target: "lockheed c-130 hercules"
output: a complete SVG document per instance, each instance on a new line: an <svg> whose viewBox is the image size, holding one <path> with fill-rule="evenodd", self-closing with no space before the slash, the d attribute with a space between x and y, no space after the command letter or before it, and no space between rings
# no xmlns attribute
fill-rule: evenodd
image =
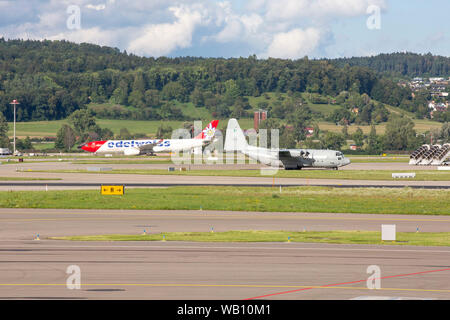
<svg viewBox="0 0 450 320"><path fill-rule="evenodd" d="M230 119L228 123L224 147L224 151L238 151L261 163L275 167L283 167L287 170L299 170L310 167L317 168L329 168L337 170L340 167L350 164L350 160L343 155L341 151L318 149L271 149L249 145L236 119Z"/></svg>

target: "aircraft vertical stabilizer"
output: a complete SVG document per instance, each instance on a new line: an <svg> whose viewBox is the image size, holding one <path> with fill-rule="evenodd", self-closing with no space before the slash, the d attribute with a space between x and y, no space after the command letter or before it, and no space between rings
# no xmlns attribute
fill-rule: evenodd
<svg viewBox="0 0 450 320"><path fill-rule="evenodd" d="M245 137L243 132L240 127L236 119L230 119L227 126L225 143L224 146L224 151L241 151L246 149L248 145Z"/></svg>

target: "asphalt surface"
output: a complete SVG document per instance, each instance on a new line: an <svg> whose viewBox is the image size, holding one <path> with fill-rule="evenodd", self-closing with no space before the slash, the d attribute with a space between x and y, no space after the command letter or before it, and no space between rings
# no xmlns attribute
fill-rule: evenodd
<svg viewBox="0 0 450 320"><path fill-rule="evenodd" d="M271 175L256 177L206 176L157 175L90 173L69 173L35 172L50 170L87 170L91 168L136 169L156 169L167 168L173 165L163 164L75 164L68 162L32 162L28 163L0 165L0 177L43 178L60 180L36 181L0 181L0 190L33 190L76 189L97 188L102 184L122 184L135 187L157 187L175 185L213 185L270 186L274 185L291 186L336 186L365 187L369 186L388 187L405 187L403 186L434 188L450 188L450 181L419 181L403 179L395 180L360 180L326 179L282 178L275 178ZM409 170L413 172L417 169L421 170L425 167L417 166L412 166L402 163L354 163L341 169L366 170ZM215 166L205 165L192 166L191 169L238 169L259 170L260 165L219 165ZM435 166L427 169L436 169Z"/></svg>
<svg viewBox="0 0 450 320"><path fill-rule="evenodd" d="M64 161L50 160L30 160L26 159L25 162L20 163L15 160L8 163L4 162L0 167L0 172L8 172L7 167L11 166L14 171L17 168L24 170L30 169L43 170L85 170L89 167L109 167L115 169L162 169L167 170L169 166L177 168L184 167L194 170L243 170L247 169L251 170L265 168L268 166L253 162L249 163L226 163L226 159L222 164L187 164L165 163L138 163L147 159L137 158L118 159L116 158L99 158L97 159L75 159L77 160L90 163L81 163L67 159L61 159ZM353 163L339 168L339 170L410 170L414 171L421 170L437 170L437 166L422 166L412 165L402 162L369 162L365 163ZM329 170L318 168L306 168L302 170ZM128 161L134 163L113 163L117 161ZM170 157L161 161L170 161ZM155 159L148 159L153 161L159 161Z"/></svg>
<svg viewBox="0 0 450 320"><path fill-rule="evenodd" d="M448 231L450 218L438 216L400 216L293 213L258 213L203 211L122 211L15 209L0 209L0 299L232 299L363 299L367 297L395 297L429 299L450 299L450 249L445 247L346 245L285 243L207 243L165 242L78 242L47 240L47 236L117 233L132 233L174 231L209 231L213 225L215 231L238 229L332 230L345 229L379 230L381 223L395 223L399 231L414 231L418 225L421 232ZM368 290L366 283L368 277L367 268L372 265L379 266L381 273L381 290ZM67 289L66 282L69 276L66 272L69 265L78 265L81 271L81 289ZM32 240L38 232L41 240Z"/></svg>
<svg viewBox="0 0 450 320"><path fill-rule="evenodd" d="M353 214L284 212L245 212L198 210L193 211L183 210L93 210L71 209L16 209L0 208L0 241L19 240L30 240L38 233L44 238L51 236L57 236L109 234L117 233L122 234L141 234L145 228L146 232L199 231L207 232L213 227L215 231L240 230L284 230L299 231L344 230L367 230L380 231L380 224L396 224L398 232L415 232L418 226L420 232L448 232L450 228L450 216Z"/></svg>
<svg viewBox="0 0 450 320"><path fill-rule="evenodd" d="M250 299L361 299L377 297L432 299L450 299L450 249L446 247L347 245L286 243L209 243L165 242L78 242L47 240L51 236L102 234L140 234L145 230L151 233L178 231L209 231L213 227L216 232L230 230L380 230L380 224L396 224L398 231L440 232L449 230L450 218L439 216L414 216L314 213L278 213L199 211L60 210L44 209L2 209L0 211L0 299ZM116 169L166 169L169 164L73 164L66 162L34 162L0 165L0 177L58 178L62 180L40 181L3 181L0 190L42 190L98 188L98 184L117 184L149 186L172 185L288 185L383 186L450 187L449 181L381 181L277 178L269 177L226 177L100 174L40 173L34 170L47 170L86 169L90 167L112 167ZM403 163L355 163L341 169L346 170L428 170L436 168L410 166ZM377 265L381 271L381 290L369 290L366 285L367 267ZM81 271L81 289L69 290L66 283L69 276L66 271L70 265L78 265ZM215 166L216 169L260 169L260 164ZM204 165L190 169L212 169ZM40 240L33 240L38 233Z"/></svg>

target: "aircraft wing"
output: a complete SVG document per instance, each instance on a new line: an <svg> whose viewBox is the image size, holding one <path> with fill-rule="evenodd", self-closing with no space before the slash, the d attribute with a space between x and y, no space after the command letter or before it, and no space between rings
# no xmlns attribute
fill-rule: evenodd
<svg viewBox="0 0 450 320"><path fill-rule="evenodd" d="M297 158L292 156L289 150L280 150L278 154L279 160L282 162L284 167L287 168L297 168L298 163Z"/></svg>
<svg viewBox="0 0 450 320"><path fill-rule="evenodd" d="M157 145L163 141L163 139L160 140L154 143L148 143L142 144L138 146L135 146L131 148L127 148L124 150L124 154L127 155L133 155L152 154L153 152L153 148Z"/></svg>
<svg viewBox="0 0 450 320"><path fill-rule="evenodd" d="M154 143L150 143L141 145L138 147L137 147L141 154L151 152L153 152L154 145L155 146L163 142L163 139L160 139L160 140Z"/></svg>
<svg viewBox="0 0 450 320"><path fill-rule="evenodd" d="M283 166L287 169L295 169L300 168L306 166L311 166L312 162L314 162L314 161L308 152L304 153L300 153L299 155L292 155L290 150L280 150L278 154L279 159L283 164Z"/></svg>
<svg viewBox="0 0 450 320"><path fill-rule="evenodd" d="M202 144L204 148L205 147L206 147L213 143L215 143L219 140L216 138L212 138L208 139L204 139Z"/></svg>

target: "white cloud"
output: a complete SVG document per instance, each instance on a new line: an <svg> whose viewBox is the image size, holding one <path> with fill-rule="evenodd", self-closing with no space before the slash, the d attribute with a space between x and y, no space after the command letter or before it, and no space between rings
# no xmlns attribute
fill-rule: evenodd
<svg viewBox="0 0 450 320"><path fill-rule="evenodd" d="M304 30L298 28L287 32L277 34L273 37L273 41L269 46L266 54L262 55L275 58L287 58L296 59L304 57L316 49L320 41L321 33L317 28L308 28Z"/></svg>
<svg viewBox="0 0 450 320"><path fill-rule="evenodd" d="M39 18L39 22L37 25L38 29L51 28L58 26L58 24L64 24L66 20L64 16L59 13L55 12L44 12L38 16Z"/></svg>
<svg viewBox="0 0 450 320"><path fill-rule="evenodd" d="M266 4L266 0L248 0L246 3L246 9L250 11L257 11L263 9Z"/></svg>
<svg viewBox="0 0 450 320"><path fill-rule="evenodd" d="M330 27L333 21L354 16L365 16L368 5L378 5L382 9L386 8L385 0L249 0L245 6L245 14L238 15L232 11L229 2L223 2L219 5L222 10L220 23L221 29L216 35L203 37L206 41L213 40L221 43L240 42L252 47L257 52L264 52L258 56L264 57L271 56L281 58L299 58L309 54L324 52L323 47L327 46L333 38Z"/></svg>
<svg viewBox="0 0 450 320"><path fill-rule="evenodd" d="M178 7L171 7L169 9L177 19L174 23L153 24L146 26L138 37L129 43L128 50L134 53L155 56L160 56L168 54L177 48L185 48L191 45L193 33L196 27L202 23L202 13L200 8L193 9L185 6Z"/></svg>
<svg viewBox="0 0 450 320"><path fill-rule="evenodd" d="M257 14L252 14L248 15L244 15L240 17L241 22L244 26L247 33L253 34L257 33L260 27L264 22L264 20Z"/></svg>
<svg viewBox="0 0 450 320"><path fill-rule="evenodd" d="M178 50L192 47L199 44L197 39L201 39L201 45L207 48L205 54L221 55L216 48L230 44L238 57L243 52L263 53L259 56L270 56L282 58L298 58L306 55L316 55L326 51L334 40L332 26L333 21L355 16L366 16L366 10L369 5L378 5L385 10L387 0L250 0L236 8L231 1L193 0L136 0L132 1L118 0L40 0L28 1L24 0L10 1L0 0L0 35L7 38L56 39L64 39L76 42L88 42L122 48L139 55L154 56L173 54ZM66 26L68 15L66 10L69 5L78 5L81 9L81 30L69 30ZM15 12L21 13L13 17L7 12Z"/></svg>
<svg viewBox="0 0 450 320"><path fill-rule="evenodd" d="M325 17L346 17L366 14L367 7L371 5L376 5L383 9L386 7L385 0L268 0L265 4L266 6L267 20L274 20L289 19L287 20L297 19L300 17L307 17L313 19L319 19Z"/></svg>
<svg viewBox="0 0 450 320"><path fill-rule="evenodd" d="M118 41L120 41L120 37L126 33L126 30L111 30L105 31L98 27L91 28L84 28L77 30L62 32L46 37L46 39L51 40L60 40L62 39L77 43L84 43L82 42L98 44L115 47L117 46Z"/></svg>
<svg viewBox="0 0 450 320"><path fill-rule="evenodd" d="M42 0L31 3L26 7L31 13L16 22L8 21L1 27L1 23L6 19L0 19L0 35L9 38L65 40L79 43L86 42L116 47L129 50L137 54L158 56L168 54L179 48L190 47L196 27L202 23L210 23L207 10L201 4L207 0L188 0L184 2L189 4L176 6L177 0L136 0L131 2L110 0L97 1L89 0ZM66 22L70 15L66 12L69 5L78 5L81 9L81 29L68 30ZM16 10L22 5L17 2L0 0L0 5L10 12Z"/></svg>
<svg viewBox="0 0 450 320"><path fill-rule="evenodd" d="M85 5L86 8L91 9L98 11L105 10L106 8L106 4L92 5L94 4L89 4Z"/></svg>
<svg viewBox="0 0 450 320"><path fill-rule="evenodd" d="M238 19L231 19L231 20L227 22L225 27L215 36L213 37L216 41L224 43L237 40L238 39L242 36L243 27L241 23Z"/></svg>
<svg viewBox="0 0 450 320"><path fill-rule="evenodd" d="M221 43L234 42L242 42L253 43L256 41L260 41L264 32L261 28L265 20L258 14L254 13L239 15L234 13L229 2L220 2L217 6L212 18L217 26L221 26L222 28L219 32L213 35L204 36L203 41L208 41L213 40Z"/></svg>

